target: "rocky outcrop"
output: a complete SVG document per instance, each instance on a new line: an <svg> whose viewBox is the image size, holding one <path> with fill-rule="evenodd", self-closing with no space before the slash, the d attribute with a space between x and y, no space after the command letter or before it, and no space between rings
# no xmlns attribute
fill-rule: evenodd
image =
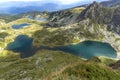
<svg viewBox="0 0 120 80"><path fill-rule="evenodd" d="M77 17L77 15L75 15L69 12L61 11L57 11L59 12L54 12L50 14L49 20L50 20L48 24L46 25L51 26L57 27L66 25L71 23L75 20L73 19ZM74 15L74 16L73 17L73 15Z"/></svg>
<svg viewBox="0 0 120 80"><path fill-rule="evenodd" d="M73 8L65 10L58 11L50 13L49 17L49 21L47 25L47 26L58 27L68 25L70 25L77 22L77 19L79 15L84 9L83 7L75 7L77 8Z"/></svg>
<svg viewBox="0 0 120 80"><path fill-rule="evenodd" d="M120 60L119 60L115 63L113 63L108 66L112 67L114 69L120 70Z"/></svg>

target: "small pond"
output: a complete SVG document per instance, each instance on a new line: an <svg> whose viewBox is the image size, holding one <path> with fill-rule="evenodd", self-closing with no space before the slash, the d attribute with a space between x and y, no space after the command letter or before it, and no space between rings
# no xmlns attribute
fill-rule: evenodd
<svg viewBox="0 0 120 80"><path fill-rule="evenodd" d="M46 21L46 18L35 18L35 20L40 21Z"/></svg>
<svg viewBox="0 0 120 80"><path fill-rule="evenodd" d="M26 18L33 19L37 21L46 21L48 19L41 17L36 17L36 18L32 16L26 16Z"/></svg>
<svg viewBox="0 0 120 80"><path fill-rule="evenodd" d="M15 29L20 29L27 26L31 26L29 25L31 24L25 23L22 24L12 25L12 28Z"/></svg>

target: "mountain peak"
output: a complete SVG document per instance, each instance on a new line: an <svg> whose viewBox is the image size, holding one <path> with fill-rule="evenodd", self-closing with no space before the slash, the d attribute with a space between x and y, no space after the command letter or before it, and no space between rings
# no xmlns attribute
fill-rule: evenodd
<svg viewBox="0 0 120 80"><path fill-rule="evenodd" d="M90 18L91 19L97 17L94 15L98 14L99 16L99 11L102 6L97 2L95 1L87 7L80 15L81 19Z"/></svg>
<svg viewBox="0 0 120 80"><path fill-rule="evenodd" d="M94 1L93 4L100 4L96 1Z"/></svg>
<svg viewBox="0 0 120 80"><path fill-rule="evenodd" d="M90 6L87 7L90 8L92 7L93 8L101 6L100 5L98 2L94 1Z"/></svg>

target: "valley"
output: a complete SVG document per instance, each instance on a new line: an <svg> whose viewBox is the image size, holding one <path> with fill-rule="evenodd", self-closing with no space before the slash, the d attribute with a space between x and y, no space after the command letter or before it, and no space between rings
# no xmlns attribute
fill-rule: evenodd
<svg viewBox="0 0 120 80"><path fill-rule="evenodd" d="M120 78L120 51L120 11L119 0L117 3L111 4L111 2L105 6L106 2L99 3L95 1L94 2L85 7L81 6L50 12L44 11L42 12L38 11L34 11L12 15L9 14L7 15L0 14L0 80L119 80Z"/></svg>

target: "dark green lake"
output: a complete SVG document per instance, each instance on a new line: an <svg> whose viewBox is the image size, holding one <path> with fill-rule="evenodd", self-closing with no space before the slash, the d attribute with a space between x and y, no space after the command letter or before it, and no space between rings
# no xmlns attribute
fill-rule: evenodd
<svg viewBox="0 0 120 80"><path fill-rule="evenodd" d="M105 43L94 41L85 41L75 45L62 46L53 48L46 47L42 47L38 48L37 49L32 47L32 41L34 40L25 35L20 35L14 40L15 41L7 45L6 49L9 50L10 50L21 53L21 57L23 57L23 58L31 56L35 54L35 52L41 49L57 50L63 51L66 52L79 56L83 58L87 58L86 59L90 58L94 56L103 56L112 58L116 58L117 56L115 49L111 47L113 46L109 45L111 44Z"/></svg>
<svg viewBox="0 0 120 80"><path fill-rule="evenodd" d="M12 51L21 53L21 57L28 57L33 55L34 54L32 50L32 41L34 40L25 35L20 35L17 37L16 38L14 41L14 42L9 43L6 48L7 50L11 50Z"/></svg>

